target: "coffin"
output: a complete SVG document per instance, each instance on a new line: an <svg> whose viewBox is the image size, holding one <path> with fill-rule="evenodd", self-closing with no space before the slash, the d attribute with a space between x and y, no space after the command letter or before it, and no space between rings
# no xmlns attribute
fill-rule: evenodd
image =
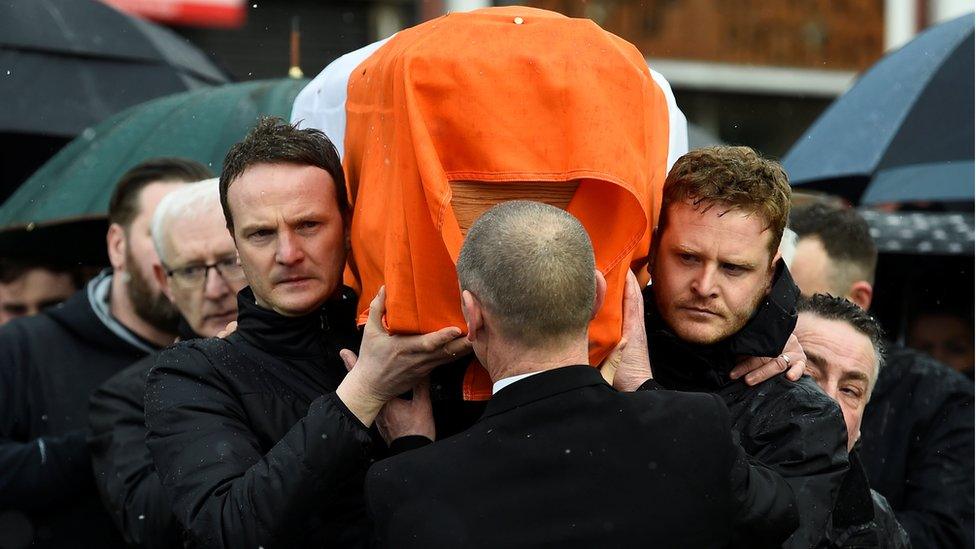
<svg viewBox="0 0 976 549"><path fill-rule="evenodd" d="M398 33L381 45L371 47L367 58L350 67L344 109L343 159L353 216L347 283L359 291L359 321L365 323L369 303L382 284L387 288L386 326L394 333L424 333L452 325L465 329L454 265L467 229L486 208L507 199L531 199L561 207L579 218L593 240L597 265L609 282L606 301L590 325L590 361L597 366L620 338L622 301L626 269L644 267L661 195L674 128L669 128L669 90L652 76L642 55L632 45L585 19L572 19L552 12L522 7L504 7L447 15ZM482 369L473 363L465 379L464 397L477 400L489 398L492 384Z"/></svg>

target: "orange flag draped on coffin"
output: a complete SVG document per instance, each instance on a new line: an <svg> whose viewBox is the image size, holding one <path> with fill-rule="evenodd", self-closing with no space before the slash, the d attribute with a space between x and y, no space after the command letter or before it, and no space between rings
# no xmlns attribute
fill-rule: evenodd
<svg viewBox="0 0 976 549"><path fill-rule="evenodd" d="M455 265L466 228L476 214L498 200L516 197L540 200L561 205L583 223L594 244L597 266L608 280L607 300L590 325L590 362L597 365L620 339L622 299L626 269L645 261L666 171L669 123L665 96L652 79L643 56L629 43L605 31L591 21L530 8L491 8L474 12L448 15L400 32L358 66L349 78L344 162L354 211L351 233L352 252L346 282L360 291L360 323L365 322L368 304L381 285L387 285L387 327L395 333L422 333L453 325L464 328ZM465 399L485 399L491 395L491 383L483 369L469 368L464 387Z"/></svg>

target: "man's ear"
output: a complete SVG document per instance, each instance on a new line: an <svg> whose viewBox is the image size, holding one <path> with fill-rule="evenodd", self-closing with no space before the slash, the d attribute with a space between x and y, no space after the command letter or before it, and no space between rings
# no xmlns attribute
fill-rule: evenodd
<svg viewBox="0 0 976 549"><path fill-rule="evenodd" d="M768 295L771 291L776 271L777 265L782 258L781 254L778 250L773 256L766 274L766 286L765 295Z"/></svg>
<svg viewBox="0 0 976 549"><path fill-rule="evenodd" d="M175 303L169 282L169 278L166 273L164 267L158 263L153 263L153 273L158 285L163 293L171 303Z"/></svg>
<svg viewBox="0 0 976 549"><path fill-rule="evenodd" d="M846 298L866 311L870 308L873 296L873 287L868 281L860 280L851 284L847 293Z"/></svg>
<svg viewBox="0 0 976 549"><path fill-rule="evenodd" d="M595 317L602 306L605 300L607 289L607 282L603 274L597 269L595 269L595 294L592 312L591 313L591 320Z"/></svg>
<svg viewBox="0 0 976 549"><path fill-rule="evenodd" d="M463 290L461 295L462 301L462 312L467 324L467 340L473 343L478 336L480 331L484 328L484 323L483 308L477 297L468 290Z"/></svg>
<svg viewBox="0 0 976 549"><path fill-rule="evenodd" d="M108 256L114 271L126 271L126 238L125 229L117 223L112 223L109 228L106 236Z"/></svg>

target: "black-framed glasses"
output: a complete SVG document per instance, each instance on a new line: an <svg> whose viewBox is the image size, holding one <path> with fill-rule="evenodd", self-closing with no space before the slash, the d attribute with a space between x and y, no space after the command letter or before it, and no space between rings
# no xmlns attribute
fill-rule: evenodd
<svg viewBox="0 0 976 549"><path fill-rule="evenodd" d="M211 268L215 269L226 282L236 282L244 279L244 273L237 256L230 256L210 264L193 264L167 270L166 274L179 284L187 288L200 286L205 282Z"/></svg>

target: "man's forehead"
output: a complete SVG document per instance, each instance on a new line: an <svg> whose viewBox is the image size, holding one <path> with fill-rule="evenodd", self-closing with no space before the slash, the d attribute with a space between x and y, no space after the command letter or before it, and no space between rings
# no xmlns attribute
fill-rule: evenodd
<svg viewBox="0 0 976 549"><path fill-rule="evenodd" d="M241 208L235 208L235 219L249 215L264 216L273 211L293 216L311 212L326 213L332 210L338 211L335 184L328 172L315 166L301 166L289 164L259 164L249 168L229 186L227 193L229 204L238 204Z"/></svg>
<svg viewBox="0 0 976 549"><path fill-rule="evenodd" d="M795 334L805 351L828 363L824 366L848 369L856 366L858 370L866 370L873 375L878 362L877 353L869 337L859 331L846 321L835 319L826 319L813 312L806 311L799 314Z"/></svg>
<svg viewBox="0 0 976 549"><path fill-rule="evenodd" d="M766 253L772 233L760 216L729 205L718 203L708 207L700 204L696 206L691 200L669 205L667 226L665 230L666 236L673 244L698 249L711 249L719 246L724 253L743 256L753 256Z"/></svg>

